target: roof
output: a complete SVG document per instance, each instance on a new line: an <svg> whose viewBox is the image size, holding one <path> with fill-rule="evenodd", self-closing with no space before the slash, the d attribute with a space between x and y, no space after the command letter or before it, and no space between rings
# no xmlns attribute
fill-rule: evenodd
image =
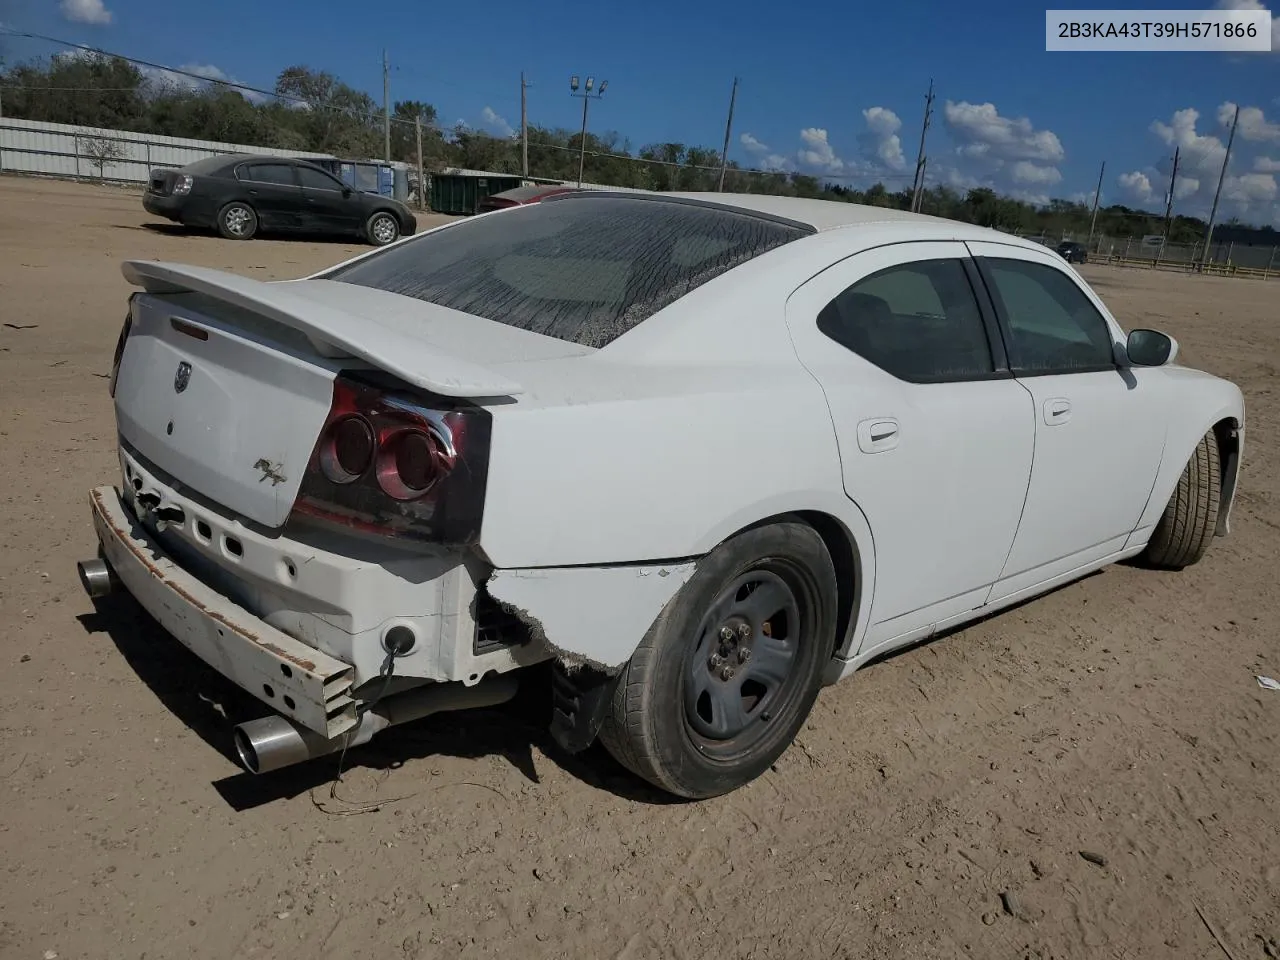
<svg viewBox="0 0 1280 960"><path fill-rule="evenodd" d="M705 192L673 192L662 196L679 197L716 203L808 224L820 231L855 225L887 222L956 223L946 219L889 208L836 201L756 194Z"/></svg>

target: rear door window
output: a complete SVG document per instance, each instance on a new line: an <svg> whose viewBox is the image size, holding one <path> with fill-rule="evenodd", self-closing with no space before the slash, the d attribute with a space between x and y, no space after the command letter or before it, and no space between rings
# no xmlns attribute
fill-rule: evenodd
<svg viewBox="0 0 1280 960"><path fill-rule="evenodd" d="M267 183L282 186L296 186L292 166L287 164L260 163L246 165L239 168L239 180L261 183Z"/></svg>
<svg viewBox="0 0 1280 960"><path fill-rule="evenodd" d="M479 218L406 242L330 272L326 278L398 293L502 323L590 347L603 346L710 279L777 247L812 232L812 227L716 207L675 201L621 197L587 197L578 195L520 207L503 216Z"/></svg>
<svg viewBox="0 0 1280 960"><path fill-rule="evenodd" d="M818 316L818 328L828 337L894 376L909 382L924 383L979 379L992 375L995 369L983 319L963 265L959 259L939 259L910 262L886 268L858 281L825 307Z"/></svg>

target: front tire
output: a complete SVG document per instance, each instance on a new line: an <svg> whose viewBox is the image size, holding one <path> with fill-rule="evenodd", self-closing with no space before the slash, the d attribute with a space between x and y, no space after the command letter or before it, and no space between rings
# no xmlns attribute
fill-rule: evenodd
<svg viewBox="0 0 1280 960"><path fill-rule="evenodd" d="M250 240L256 235L258 228L258 218L255 210L246 203L237 201L227 204L219 211L217 224L219 232L224 238L238 240Z"/></svg>
<svg viewBox="0 0 1280 960"><path fill-rule="evenodd" d="M1177 570L1197 562L1204 556L1215 534L1221 495L1220 454L1214 433L1210 431L1202 438L1184 469L1174 492L1143 554L1143 558L1151 565L1160 568Z"/></svg>
<svg viewBox="0 0 1280 960"><path fill-rule="evenodd" d="M369 219L366 226L366 237L373 246L385 246L398 240L401 232L399 223L393 215L385 211L380 211L373 214Z"/></svg>
<svg viewBox="0 0 1280 960"><path fill-rule="evenodd" d="M749 530L726 542L698 563L696 571L655 622L619 678L599 737L616 760L654 785L680 797L698 799L725 794L759 777L784 753L808 717L834 649L837 585L832 561L819 535L800 522L780 522Z"/></svg>

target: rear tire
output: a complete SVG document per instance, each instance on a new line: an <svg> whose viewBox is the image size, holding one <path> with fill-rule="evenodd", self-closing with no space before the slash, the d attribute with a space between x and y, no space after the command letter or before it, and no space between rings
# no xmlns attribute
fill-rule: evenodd
<svg viewBox="0 0 1280 960"><path fill-rule="evenodd" d="M236 240L250 240L256 235L258 228L258 218L255 210L245 202L234 201L224 206L219 212L217 223L219 232L224 238Z"/></svg>
<svg viewBox="0 0 1280 960"><path fill-rule="evenodd" d="M1215 436L1211 430L1202 438L1184 469L1173 494L1142 556L1145 561L1155 567L1177 570L1197 562L1204 556L1215 534L1221 494L1220 455Z"/></svg>
<svg viewBox="0 0 1280 960"><path fill-rule="evenodd" d="M385 246L396 241L400 238L400 225L397 219L391 214L385 211L374 212L366 224L366 237L369 243L375 246Z"/></svg>
<svg viewBox="0 0 1280 960"><path fill-rule="evenodd" d="M834 649L837 585L832 561L818 533L800 522L781 522L745 531L700 560L695 573L659 616L618 679L599 737L617 761L655 786L683 798L708 798L729 792L760 776L784 753L808 717Z"/></svg>

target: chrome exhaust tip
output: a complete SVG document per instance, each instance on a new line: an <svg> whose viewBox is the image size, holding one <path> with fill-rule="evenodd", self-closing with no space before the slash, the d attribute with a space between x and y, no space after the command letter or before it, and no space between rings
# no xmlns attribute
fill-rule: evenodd
<svg viewBox="0 0 1280 960"><path fill-rule="evenodd" d="M240 762L247 771L254 774L266 773L307 760L318 752L299 728L282 716L268 716L237 725L234 729L234 744Z"/></svg>
<svg viewBox="0 0 1280 960"><path fill-rule="evenodd" d="M327 739L281 715L272 715L235 725L233 733L235 749L240 763L250 774L263 774L312 759L363 745L382 730L441 712L496 706L512 699L518 690L519 679L511 673L488 678L469 688L459 683L429 683L375 703L363 713L354 728L332 739Z"/></svg>
<svg viewBox="0 0 1280 960"><path fill-rule="evenodd" d="M81 583L87 595L95 599L105 597L113 591L116 582L114 573L105 561L99 557L91 560L78 561L77 566L77 572Z"/></svg>

